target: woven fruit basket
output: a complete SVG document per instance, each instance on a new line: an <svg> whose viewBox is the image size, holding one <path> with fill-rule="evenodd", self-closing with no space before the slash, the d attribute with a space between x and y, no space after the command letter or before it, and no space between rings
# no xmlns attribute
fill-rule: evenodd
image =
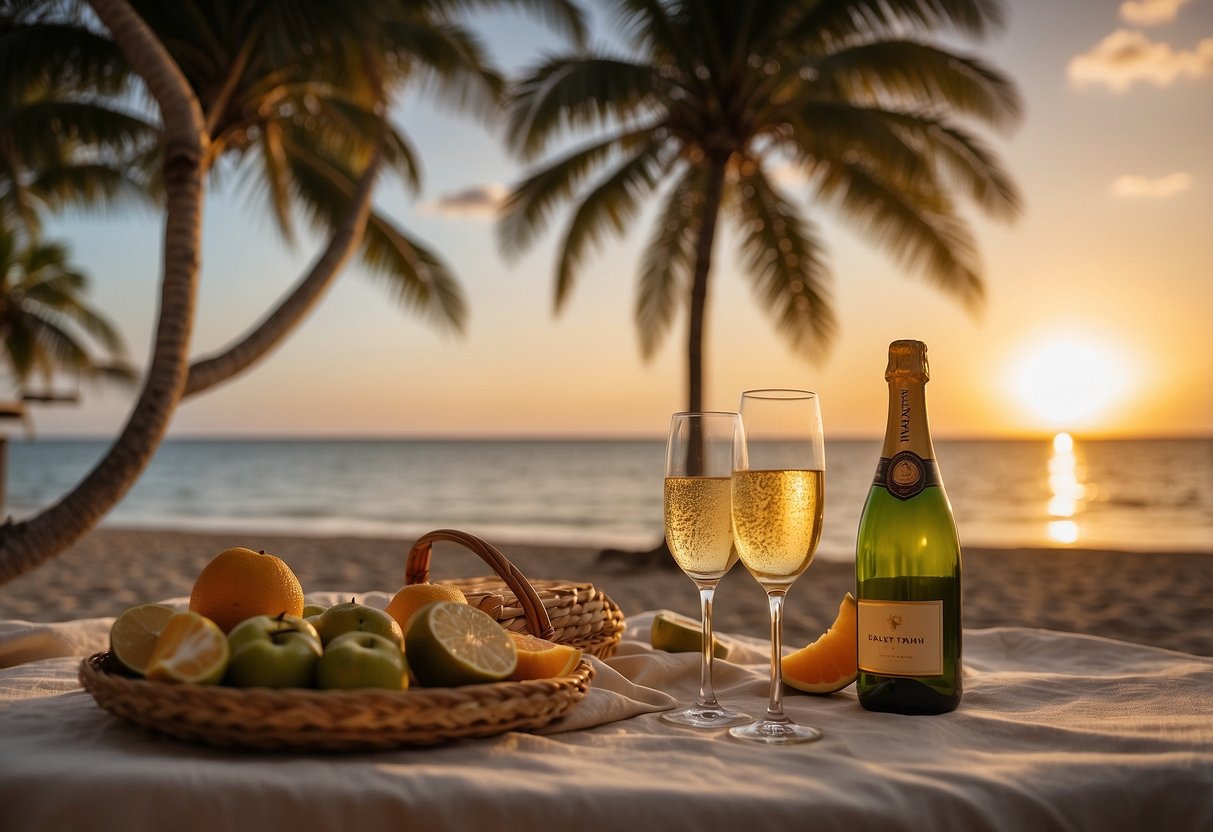
<svg viewBox="0 0 1213 832"><path fill-rule="evenodd" d="M107 651L83 659L78 673L81 684L103 709L128 721L183 740L224 747L295 750L378 750L410 745L431 745L462 738L485 737L513 730L535 730L567 714L587 694L594 669L584 658L568 676L549 679L489 683L450 688L416 688L404 691L237 688L149 681L127 673ZM605 658L613 653L623 633L623 613L609 597L589 584L529 580L492 545L466 532L443 529L423 535L412 547L406 563L406 583L427 581L432 547L437 540L459 543L482 557L497 576L445 582L460 587L471 602L495 617L504 627L580 648L586 654Z"/></svg>

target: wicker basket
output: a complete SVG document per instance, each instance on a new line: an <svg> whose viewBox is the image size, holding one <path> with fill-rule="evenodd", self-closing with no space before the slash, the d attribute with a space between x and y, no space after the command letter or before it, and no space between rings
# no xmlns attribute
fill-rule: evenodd
<svg viewBox="0 0 1213 832"><path fill-rule="evenodd" d="M615 651L624 633L624 614L617 604L604 593L587 583L527 579L500 551L480 538L462 531L443 529L427 533L417 540L407 556L405 580L407 585L429 581L431 551L434 541L457 542L477 554L493 569L497 576L441 581L460 588L471 603L493 616L507 629L522 632L531 632L553 641L573 646L599 658L609 658ZM527 616L531 607L545 611L550 621L549 627L540 626L538 616L532 621Z"/></svg>
<svg viewBox="0 0 1213 832"><path fill-rule="evenodd" d="M501 682L450 688L416 688L406 691L330 691L256 688L244 689L147 681L129 674L105 651L82 660L78 680L103 709L134 723L180 739L213 745L264 749L371 750L410 745L430 745L461 738L490 736L512 730L534 730L569 712L586 694L594 671L584 659L570 675L553 679ZM509 629L532 633L581 648L586 653L602 657L612 654L623 632L623 615L616 604L588 584L529 580L494 547L473 535L453 530L437 530L421 537L410 551L406 566L408 584L427 580L432 543L441 539L460 543L482 557L500 577L447 582L462 588L470 601L491 614Z"/></svg>

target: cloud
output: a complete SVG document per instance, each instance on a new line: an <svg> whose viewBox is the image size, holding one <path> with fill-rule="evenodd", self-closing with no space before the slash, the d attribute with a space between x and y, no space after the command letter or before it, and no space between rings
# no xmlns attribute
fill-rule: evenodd
<svg viewBox="0 0 1213 832"><path fill-rule="evenodd" d="M1119 7L1119 14L1122 19L1130 23L1147 26L1173 21L1176 17L1180 8L1190 0L1127 0Z"/></svg>
<svg viewBox="0 0 1213 832"><path fill-rule="evenodd" d="M471 186L460 191L442 196L421 206L425 213L454 218L466 218L489 219L493 218L503 203L508 193L507 189L498 183Z"/></svg>
<svg viewBox="0 0 1213 832"><path fill-rule="evenodd" d="M1156 43L1140 32L1121 29L1114 32L1087 52L1072 59L1067 67L1070 81L1081 87L1102 84L1117 92L1123 92L1139 81L1152 83L1160 87L1167 86L1182 77L1195 79L1213 76L1213 38L1202 39L1193 51L1173 50L1167 43Z"/></svg>
<svg viewBox="0 0 1213 832"><path fill-rule="evenodd" d="M1122 198L1147 198L1160 199L1168 197L1191 188L1193 179L1186 173L1176 172L1161 177L1151 178L1139 175L1122 175L1112 182L1109 189L1113 195Z"/></svg>

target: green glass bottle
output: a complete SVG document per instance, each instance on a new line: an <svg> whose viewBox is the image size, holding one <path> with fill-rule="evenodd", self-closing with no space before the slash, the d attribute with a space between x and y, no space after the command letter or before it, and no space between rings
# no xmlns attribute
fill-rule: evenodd
<svg viewBox="0 0 1213 832"><path fill-rule="evenodd" d="M856 556L858 615L858 694L860 703L869 710L909 714L937 714L955 710L962 696L961 553L951 506L937 468L926 415L925 385L929 378L925 343L905 339L891 343L885 378L889 385L889 413L881 459L860 520Z"/></svg>

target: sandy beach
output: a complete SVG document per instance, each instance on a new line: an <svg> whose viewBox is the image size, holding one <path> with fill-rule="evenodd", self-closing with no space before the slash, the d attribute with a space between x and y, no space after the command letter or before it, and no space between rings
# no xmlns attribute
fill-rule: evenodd
<svg viewBox="0 0 1213 832"><path fill-rule="evenodd" d="M1204 655L1213 655L1213 628L1208 623L1209 599L1213 594L1213 555L1034 549L966 549L964 553L964 627L1020 626L1079 632ZM239 545L268 550L289 562L306 591L339 590L356 594L374 590L395 591L404 582L404 560L412 540L263 536L246 533L208 534L103 528L93 531L63 554L0 588L0 619L47 621L114 615L132 604L188 595L196 575L211 557L229 546ZM698 617L698 597L690 580L674 569L639 568L622 558L601 559L597 550L502 544L498 547L529 577L589 581L609 594L629 614L662 607ZM786 608L785 643L796 647L815 638L833 620L841 597L854 586L851 565L818 559L790 591ZM715 626L722 631L763 637L768 631L767 602L758 585L739 566L719 585ZM438 544L433 555L433 580L488 574L488 569L477 557L452 544Z"/></svg>

